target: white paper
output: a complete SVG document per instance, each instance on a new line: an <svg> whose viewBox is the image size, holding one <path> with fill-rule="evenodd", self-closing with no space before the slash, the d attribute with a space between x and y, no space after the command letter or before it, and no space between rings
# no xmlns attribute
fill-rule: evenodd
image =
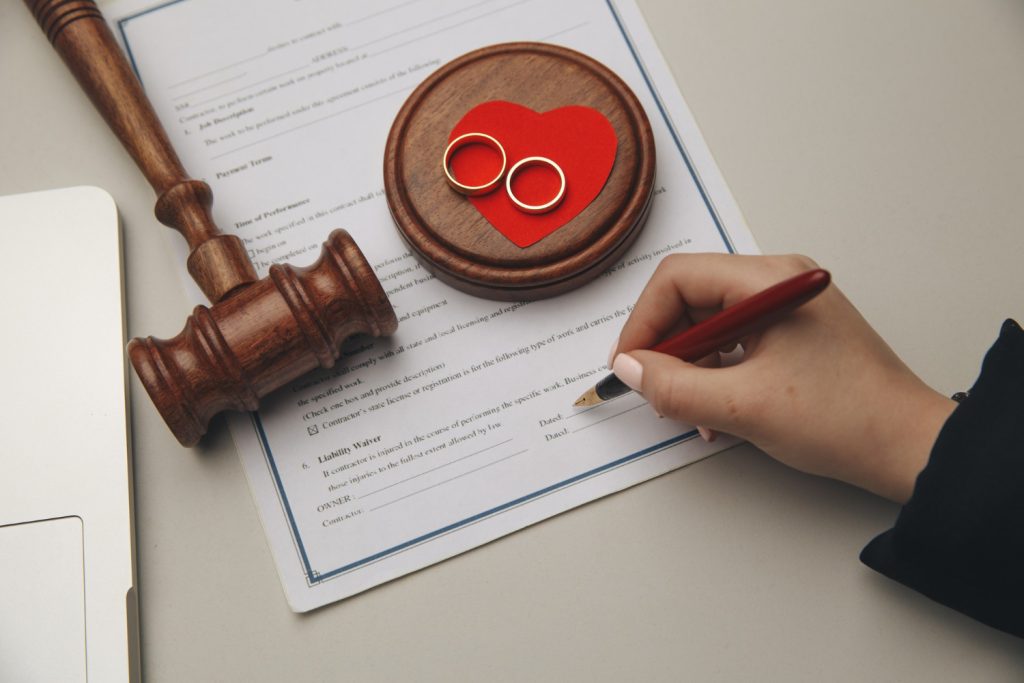
<svg viewBox="0 0 1024 683"><path fill-rule="evenodd" d="M705 445L688 426L657 418L638 395L629 395L589 410L573 411L572 401L606 372L605 358L635 298L662 256L673 251L756 252L756 247L634 3L623 0L395 2L386 6L328 0L172 2L142 10L138 3L114 4L107 12L187 169L214 187L215 217L222 229L242 237L261 275L278 259L304 265L314 260L327 233L338 226L349 229L380 277L401 321L390 340L353 340L335 369L315 373L267 398L258 414L233 418L232 429L290 604L297 612L312 609L447 558L575 506L684 465L730 445L727 440ZM591 55L618 73L637 93L653 125L658 155L656 196L645 230L623 260L603 276L573 293L525 305L488 301L463 294L433 279L410 256L394 229L383 196L381 169L386 134L400 105L415 86L438 66L473 48L514 40L552 41Z"/></svg>

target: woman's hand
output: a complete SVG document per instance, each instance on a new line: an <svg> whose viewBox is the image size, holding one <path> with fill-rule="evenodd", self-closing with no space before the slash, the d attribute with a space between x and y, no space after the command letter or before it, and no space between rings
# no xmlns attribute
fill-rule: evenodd
<svg viewBox="0 0 1024 683"><path fill-rule="evenodd" d="M663 260L640 296L613 350L615 374L645 397L658 414L745 438L783 463L803 471L842 480L902 503L909 499L918 473L926 464L937 434L956 404L924 384L902 362L834 285L769 329L742 340L743 360L729 367L701 367L645 349L688 326L796 274L818 266L803 256L747 256L712 254L676 254ZM699 364L718 366L716 357Z"/></svg>

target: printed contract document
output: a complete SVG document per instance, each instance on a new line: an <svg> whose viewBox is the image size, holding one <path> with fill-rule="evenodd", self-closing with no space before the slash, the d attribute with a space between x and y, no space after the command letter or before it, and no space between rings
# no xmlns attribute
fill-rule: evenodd
<svg viewBox="0 0 1024 683"><path fill-rule="evenodd" d="M399 316L399 330L391 339L352 339L334 368L313 374L267 398L258 414L233 416L231 427L290 605L297 611L310 610L443 560L560 512L705 457L731 442L703 443L692 427L659 418L635 393L582 412L571 408L574 399L607 372L606 356L636 298L660 259L671 252L756 252L755 245L636 6L628 0L395 0L379 3L326 0L179 0L161 3L119 2L104 7L188 172L213 186L217 224L243 239L261 276L274 261L308 266L332 228L348 229L373 266ZM524 40L553 42L583 52L617 72L637 94L653 126L658 156L655 198L645 229L620 263L577 291L533 303L494 302L464 294L434 279L407 250L392 222L383 196L382 163L385 140L395 114L415 86L446 61L487 44Z"/></svg>

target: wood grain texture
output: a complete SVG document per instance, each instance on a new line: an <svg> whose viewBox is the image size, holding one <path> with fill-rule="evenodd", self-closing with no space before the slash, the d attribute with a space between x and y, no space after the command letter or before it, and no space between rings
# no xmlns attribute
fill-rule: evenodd
<svg viewBox="0 0 1024 683"><path fill-rule="evenodd" d="M25 0L56 50L157 193L156 215L160 222L179 231L186 240L191 251L188 261L189 272L211 302L216 302L228 296L239 287L255 281L257 277L239 237L221 234L211 218L212 193L206 183L188 177L163 128L94 2L90 0Z"/></svg>
<svg viewBox="0 0 1024 683"><path fill-rule="evenodd" d="M639 234L647 215L654 187L655 149L650 124L637 98L619 77L595 60L567 48L541 43L506 43L473 51L441 67L413 92L398 113L387 140L384 163L385 192L391 212L402 238L430 272L450 285L476 295L501 300L537 299L557 295L586 283L618 260ZM594 201L566 225L528 248L520 248L498 233L469 202L449 188L439 166L451 130L466 112L485 101L506 100L543 112L572 104L595 108L611 122L618 139L617 157L606 185Z"/></svg>
<svg viewBox="0 0 1024 683"><path fill-rule="evenodd" d="M205 432L210 418L225 410L255 410L261 397L313 369L333 367L343 342L355 333L376 336L392 334L397 326L396 316L369 264L347 232L336 229L329 237L317 262L305 269L279 264L271 266L269 275L213 307L197 306L181 333L171 339L133 339L128 346L129 357L152 400L179 441L186 446L194 445Z"/></svg>
<svg viewBox="0 0 1024 683"><path fill-rule="evenodd" d="M261 397L315 368L331 368L345 340L354 334L389 335L398 327L395 313L372 269L348 233L337 229L330 235L317 262L303 269L275 263L266 278L259 280L238 236L221 234L211 219L212 193L207 184L187 176L151 106L92 0L25 0L44 31L159 196L154 210L159 221L178 230L189 243L188 270L214 306L197 306L180 334L171 339L133 339L128 346L129 357L144 387L174 435L185 446L195 445L206 431L210 418L224 410L255 410Z"/></svg>

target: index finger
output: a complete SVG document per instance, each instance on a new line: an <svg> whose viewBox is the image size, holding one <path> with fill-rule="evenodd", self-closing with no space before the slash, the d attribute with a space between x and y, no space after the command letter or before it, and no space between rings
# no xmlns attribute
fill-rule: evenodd
<svg viewBox="0 0 1024 683"><path fill-rule="evenodd" d="M663 259L640 295L620 334L614 353L650 348L680 327L686 313L693 310L721 310L792 275L814 267L813 261L804 257L773 257L724 254L674 254Z"/></svg>

